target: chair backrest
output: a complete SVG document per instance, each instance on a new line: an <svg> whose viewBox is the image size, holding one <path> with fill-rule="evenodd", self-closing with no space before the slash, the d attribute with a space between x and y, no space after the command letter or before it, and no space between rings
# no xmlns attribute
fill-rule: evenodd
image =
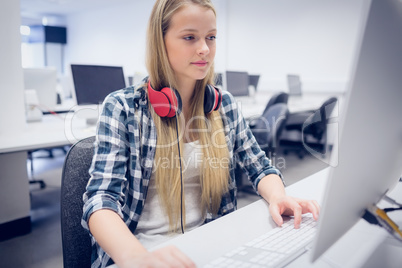
<svg viewBox="0 0 402 268"><path fill-rule="evenodd" d="M327 99L313 115L309 117L309 119L304 123L303 128L303 132L305 132L305 127L310 127L309 131L317 140L321 140L326 132L328 120L329 117L333 111L335 107L337 102L337 98L335 97L330 97L332 98Z"/></svg>
<svg viewBox="0 0 402 268"><path fill-rule="evenodd" d="M66 156L62 172L61 199L61 226L62 236L63 262L65 268L76 267L91 267L91 242L89 234L81 225L81 219L83 211L83 203L82 198L88 181L90 176L88 172L94 153L94 145L95 137L94 136L82 140L73 145Z"/></svg>
<svg viewBox="0 0 402 268"><path fill-rule="evenodd" d="M267 104L264 110L263 114L267 112L270 107L276 104L280 103L287 104L288 102L288 94L284 92L279 92L275 94L270 98L270 99Z"/></svg>
<svg viewBox="0 0 402 268"><path fill-rule="evenodd" d="M287 104L283 103L278 103L273 105L259 118L255 122L255 126L251 129L253 134L261 148L267 153L273 153L277 146L279 141L279 137L286 123L287 118L289 114Z"/></svg>
<svg viewBox="0 0 402 268"><path fill-rule="evenodd" d="M309 120L304 124L311 124L312 128L312 133L315 137L317 140L321 140L323 137L327 129L328 119L335 107L338 100L336 97L332 97L324 101L324 102L320 107L317 112L315 112L313 116L309 118Z"/></svg>

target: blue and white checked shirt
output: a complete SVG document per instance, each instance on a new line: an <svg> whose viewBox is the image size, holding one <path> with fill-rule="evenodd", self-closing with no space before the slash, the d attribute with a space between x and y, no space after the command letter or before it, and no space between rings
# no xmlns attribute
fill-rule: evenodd
<svg viewBox="0 0 402 268"><path fill-rule="evenodd" d="M89 181L83 198L84 204L82 222L83 227L88 230L88 219L93 212L102 209L109 209L114 211L121 217L133 234L143 209L153 166L157 141L157 131L149 110L145 87L141 84L135 87L130 87L116 91L106 97L98 124L95 145L95 152L90 170L91 177ZM223 122L225 136L231 160L230 169L229 192L224 194L217 216L207 212L206 223L233 211L237 208L235 173L236 161L247 174L255 189L262 178L267 175L274 174L281 176L280 172L272 166L271 162L260 148L245 121L232 95L224 90L220 112ZM113 260L107 255L91 235L92 241L92 267L104 267L113 264Z"/></svg>

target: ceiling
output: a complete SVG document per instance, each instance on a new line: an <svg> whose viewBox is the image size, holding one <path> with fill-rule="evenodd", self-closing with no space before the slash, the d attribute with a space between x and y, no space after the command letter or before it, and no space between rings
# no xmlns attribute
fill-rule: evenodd
<svg viewBox="0 0 402 268"><path fill-rule="evenodd" d="M103 8L108 6L117 5L134 1L138 0L20 0L21 10L21 15L27 17L36 17L45 15L49 15L64 16L68 14L85 11L90 9L99 8Z"/></svg>

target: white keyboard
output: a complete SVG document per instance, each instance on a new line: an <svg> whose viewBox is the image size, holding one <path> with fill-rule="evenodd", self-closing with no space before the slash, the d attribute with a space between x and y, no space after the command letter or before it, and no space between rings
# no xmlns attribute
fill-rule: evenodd
<svg viewBox="0 0 402 268"><path fill-rule="evenodd" d="M214 260L205 266L206 268L219 267L248 267L252 268L267 267L283 267L302 254L307 250L307 246L312 240L316 231L316 221L311 217L303 217L299 230L294 228L294 220L291 219L283 224L282 227L277 227L271 230L259 237L229 252L223 256Z"/></svg>

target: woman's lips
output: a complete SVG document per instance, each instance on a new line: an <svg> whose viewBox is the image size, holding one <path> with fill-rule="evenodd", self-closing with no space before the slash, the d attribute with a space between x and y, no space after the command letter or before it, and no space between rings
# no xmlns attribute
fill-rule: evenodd
<svg viewBox="0 0 402 268"><path fill-rule="evenodd" d="M203 67L207 65L207 62L205 61L195 61L197 62L192 62L191 64L201 67Z"/></svg>

